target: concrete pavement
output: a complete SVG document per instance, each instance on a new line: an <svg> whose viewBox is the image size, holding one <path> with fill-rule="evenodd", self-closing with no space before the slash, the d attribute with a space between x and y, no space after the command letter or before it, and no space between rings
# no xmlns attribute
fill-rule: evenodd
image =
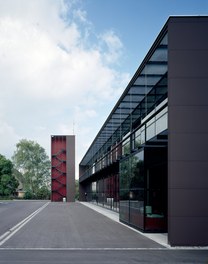
<svg viewBox="0 0 208 264"><path fill-rule="evenodd" d="M120 224L123 225L137 233L150 239L156 242L165 247L170 248L170 247L168 244L167 237L167 233L143 233L131 227L124 224L119 221L119 213L116 212L108 209L104 207L98 206L96 204L85 202L80 202L84 205L107 217Z"/></svg>
<svg viewBox="0 0 208 264"><path fill-rule="evenodd" d="M137 232L122 224L118 223L118 214L102 208L97 207L96 211L80 203L50 203L40 211L34 216L6 241L0 246L0 264L16 264L23 263L32 264L36 263L41 264L49 264L53 263L62 264L71 263L75 264L82 263L116 264L151 263L208 263L208 253L207 249L176 249L169 248ZM106 210L105 215L102 214Z"/></svg>
<svg viewBox="0 0 208 264"><path fill-rule="evenodd" d="M181 251L170 250L164 249L166 250L144 250L94 250L96 249L88 250L59 250L55 249L49 250L46 249L42 250L0 250L0 264L23 264L21 263L32 264L97 264L145 264L150 263L157 264L179 264L183 263L190 264L207 264L207 252L199 250L200 251L179 250Z"/></svg>
<svg viewBox="0 0 208 264"><path fill-rule="evenodd" d="M139 235L134 231L104 216L99 213L94 211L79 203L50 203L44 210L29 222L18 232L10 239L3 244L2 247L7 248L76 248L86 248L84 249L93 248L137 248L164 248L161 245L143 236Z"/></svg>

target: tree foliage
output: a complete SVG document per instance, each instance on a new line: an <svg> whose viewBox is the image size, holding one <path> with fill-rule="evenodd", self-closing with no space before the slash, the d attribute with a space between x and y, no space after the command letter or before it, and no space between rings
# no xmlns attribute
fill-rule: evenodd
<svg viewBox="0 0 208 264"><path fill-rule="evenodd" d="M36 194L36 199L42 199L40 200L45 199L50 199L50 192L46 186L43 186L39 189L38 190Z"/></svg>
<svg viewBox="0 0 208 264"><path fill-rule="evenodd" d="M13 175L13 165L11 161L7 159L2 155L0 153L0 196L10 196L14 194L15 193L19 183L18 182Z"/></svg>
<svg viewBox="0 0 208 264"><path fill-rule="evenodd" d="M50 185L50 162L49 158L46 153L45 149L36 142L24 139L23 139L18 143L16 145L16 149L12 158L15 169L19 171L19 175L22 179L23 189L28 193L32 192L33 196L37 196L37 194L42 187L49 189Z"/></svg>

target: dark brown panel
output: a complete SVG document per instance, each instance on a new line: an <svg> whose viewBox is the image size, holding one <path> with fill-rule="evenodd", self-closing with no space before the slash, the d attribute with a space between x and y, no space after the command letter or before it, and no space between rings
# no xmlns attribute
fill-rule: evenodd
<svg viewBox="0 0 208 264"><path fill-rule="evenodd" d="M170 216L169 221L170 230L168 234L168 240L170 245L175 246L207 246L208 236L208 217L171 217Z"/></svg>
<svg viewBox="0 0 208 264"><path fill-rule="evenodd" d="M207 132L207 139L204 140L208 140L208 122L204 121L207 120L208 116L208 105L206 106L203 105L199 106L180 106L176 105L174 106L169 106L169 119L171 119L170 125L169 130L170 128L172 133L190 133L199 134L201 133L206 134Z"/></svg>
<svg viewBox="0 0 208 264"><path fill-rule="evenodd" d="M189 189L185 188L187 189L169 189L169 194L170 200L169 205L171 208L170 217L208 217L208 203L206 202L207 198L207 189Z"/></svg>
<svg viewBox="0 0 208 264"><path fill-rule="evenodd" d="M208 89L206 84L208 83L208 78L204 78L200 79L201 78L182 78L184 79L179 78L175 78L173 79L169 79L169 96L171 100L170 102L169 100L169 106L174 105L184 105L184 103L187 105L195 106L200 105L208 105L208 99L207 101L208 95Z"/></svg>
<svg viewBox="0 0 208 264"><path fill-rule="evenodd" d="M208 187L208 181L205 175L208 167L208 124L207 120L208 112L208 91L207 87L208 79L208 17L174 17L169 20L168 27L168 233L168 240L171 245L208 245L208 232L207 228L208 212L208 205L205 204L207 199Z"/></svg>
<svg viewBox="0 0 208 264"><path fill-rule="evenodd" d="M188 50L170 50L169 52L169 56L170 56L172 61L169 64L169 78L207 78L207 66L208 54L208 50L190 50L186 49Z"/></svg>
<svg viewBox="0 0 208 264"><path fill-rule="evenodd" d="M198 189L208 189L208 178L207 174L208 170L208 161L193 161L195 162L189 161L170 161L169 164L169 173L170 175L168 185L169 183L169 188L173 188ZM187 178L187 174L188 176L188 181Z"/></svg>
<svg viewBox="0 0 208 264"><path fill-rule="evenodd" d="M169 150L168 148L169 156L169 160L172 161L203 161L208 161L208 153L207 155L208 147L208 134L204 133L205 134L201 133L195 134L197 133L190 133L192 132L181 134L183 133L174 134L173 135L172 130L169 135ZM187 177L189 176L188 174Z"/></svg>
<svg viewBox="0 0 208 264"><path fill-rule="evenodd" d="M170 20L171 26L168 31L169 35L170 44L175 48L173 49L187 50L187 47L192 50L197 49L207 49L208 45L208 25L207 18L203 19L199 18L197 23L197 18L191 19L185 18L181 19L177 18L176 20L172 19ZM181 37L179 37L175 38L176 35ZM180 23L180 25L177 24Z"/></svg>

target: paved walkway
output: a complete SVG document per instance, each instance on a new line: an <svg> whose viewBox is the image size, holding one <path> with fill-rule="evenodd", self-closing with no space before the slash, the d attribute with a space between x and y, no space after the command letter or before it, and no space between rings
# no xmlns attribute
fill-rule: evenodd
<svg viewBox="0 0 208 264"><path fill-rule="evenodd" d="M168 245L167 238L167 233L143 233L120 222L119 219L119 214L116 212L94 204L86 202L79 202L82 204L92 209L113 220L114 221L118 222L119 224L123 225L137 233L140 234L140 235L152 240L165 247L167 248L171 247Z"/></svg>

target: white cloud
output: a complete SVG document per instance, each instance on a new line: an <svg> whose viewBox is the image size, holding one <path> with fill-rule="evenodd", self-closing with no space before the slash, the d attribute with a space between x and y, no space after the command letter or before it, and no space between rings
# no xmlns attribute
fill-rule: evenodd
<svg viewBox="0 0 208 264"><path fill-rule="evenodd" d="M104 55L107 62L109 63L113 63L117 62L122 53L123 44L122 43L118 36L111 30L110 30L101 35L100 38L106 45L108 49L107 50Z"/></svg>
<svg viewBox="0 0 208 264"><path fill-rule="evenodd" d="M113 70L112 63L117 63L122 53L123 44L113 31L102 33L95 40L95 31L93 35L94 44L90 46L93 27L87 17L87 13L73 5L75 1L66 1L37 0L33 1L23 0L0 0L0 83L1 91L0 95L1 109L4 115L4 119L0 119L1 129L0 153L12 156L14 149L13 145L21 138L26 138L38 141L49 152L50 134L72 134L73 128L73 122L75 122L74 130L77 136L77 151L79 158L86 151L86 147L95 136L127 82L129 78L128 74ZM10 144L5 144L10 136Z"/></svg>
<svg viewBox="0 0 208 264"><path fill-rule="evenodd" d="M91 25L90 21L89 23L87 19L87 15L86 11L79 9L75 10L73 13L75 18L76 16L82 23L86 23L90 25Z"/></svg>
<svg viewBox="0 0 208 264"><path fill-rule="evenodd" d="M16 143L20 140L20 137L15 133L15 129L3 120L0 117L0 139L1 137L0 150L1 150L0 154L2 154L9 158L11 158L11 157L13 153L11 153L10 149L13 149L14 151Z"/></svg>

